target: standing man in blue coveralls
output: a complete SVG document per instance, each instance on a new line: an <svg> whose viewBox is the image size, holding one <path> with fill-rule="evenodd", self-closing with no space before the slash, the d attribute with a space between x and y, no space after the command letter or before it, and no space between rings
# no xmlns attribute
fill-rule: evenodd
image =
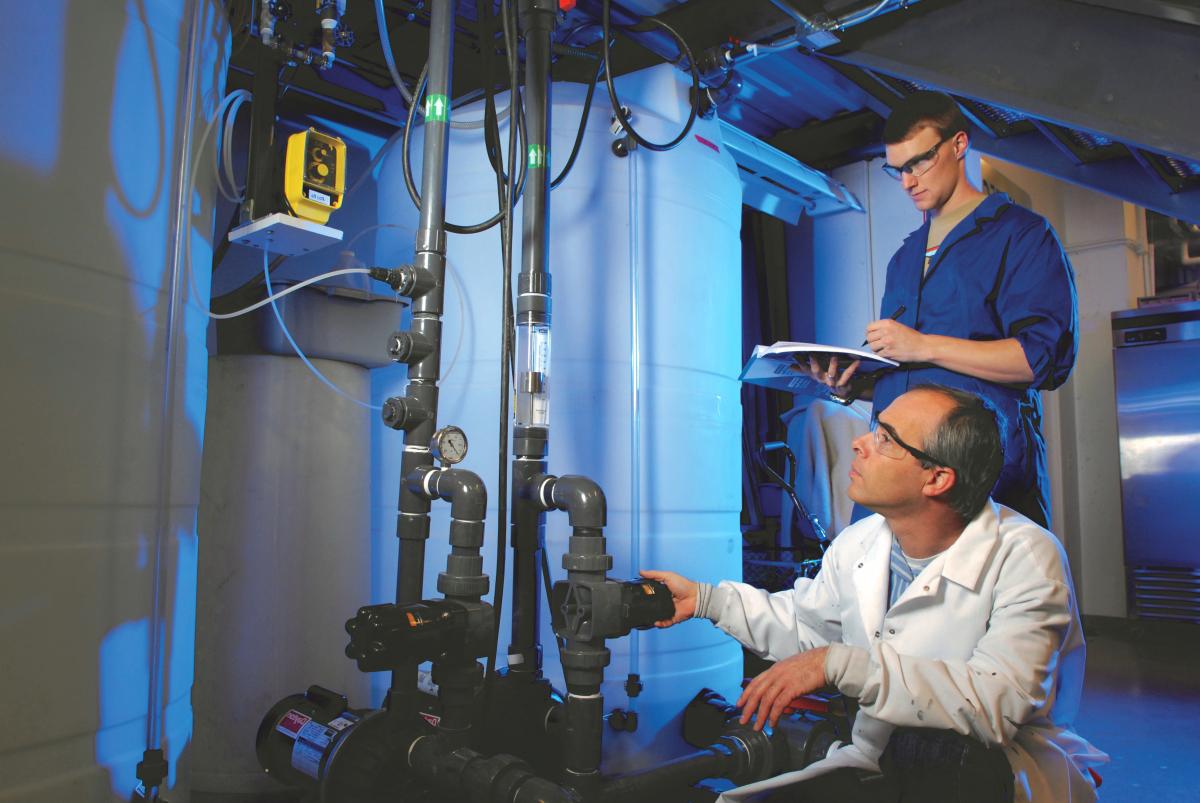
<svg viewBox="0 0 1200 803"><path fill-rule="evenodd" d="M876 380L854 377L858 362L838 367L836 359L822 369L813 362L809 369L841 398L871 397L877 413L910 388L927 382L965 389L991 401L1009 423L1004 436L1004 465L992 496L1046 528L1050 519L1046 448L1041 430L1042 408L1038 391L1054 389L1066 381L1073 366L1078 345L1076 292L1071 268L1053 229L1043 217L1014 203L1006 194L986 195L966 180L965 156L969 145L968 123L954 100L940 92L918 91L900 101L884 125L885 172L896 180L926 218L924 225L908 236L888 265L880 318L867 326L865 339L873 352L903 363L898 370L879 373Z"/></svg>

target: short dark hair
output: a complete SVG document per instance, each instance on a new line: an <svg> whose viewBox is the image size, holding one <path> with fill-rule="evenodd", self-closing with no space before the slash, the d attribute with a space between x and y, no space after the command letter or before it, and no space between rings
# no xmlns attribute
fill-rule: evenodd
<svg viewBox="0 0 1200 803"><path fill-rule="evenodd" d="M987 400L967 391L936 384L921 384L912 389L938 393L950 399L955 404L924 444L923 450L944 466L954 468L957 481L944 497L947 504L966 522L972 520L983 508L999 476L1003 463L1003 442L1004 420L998 410Z"/></svg>
<svg viewBox="0 0 1200 803"><path fill-rule="evenodd" d="M883 141L885 145L898 144L923 127L931 127L937 130L940 138L947 138L960 131L969 131L969 123L958 105L950 96L940 92L925 90L919 90L901 99L892 110L883 128Z"/></svg>

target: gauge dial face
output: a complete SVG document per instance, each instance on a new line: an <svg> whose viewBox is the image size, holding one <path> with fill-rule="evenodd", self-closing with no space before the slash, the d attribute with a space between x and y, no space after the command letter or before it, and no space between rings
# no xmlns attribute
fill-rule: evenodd
<svg viewBox="0 0 1200 803"><path fill-rule="evenodd" d="M431 448L435 458L444 463L452 465L460 462L465 458L468 448L468 443L465 433L460 428L453 426L447 426L437 431L434 435Z"/></svg>

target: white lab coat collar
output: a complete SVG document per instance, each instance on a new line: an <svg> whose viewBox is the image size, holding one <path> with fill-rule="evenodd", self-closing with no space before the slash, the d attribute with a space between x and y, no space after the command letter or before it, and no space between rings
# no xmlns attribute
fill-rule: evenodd
<svg viewBox="0 0 1200 803"><path fill-rule="evenodd" d="M980 512L966 527L959 537L944 554L945 559L939 573L947 579L969 590L977 590L985 568L995 553L999 543L999 511L996 503L989 498Z"/></svg>
<svg viewBox="0 0 1200 803"><path fill-rule="evenodd" d="M982 510L964 529L956 541L925 569L897 602L898 606L910 600L937 594L942 578L973 591L977 589L987 563L993 555L999 542L999 512L995 502L989 499ZM870 528L858 538L861 549L853 571L853 580L858 596L864 629L868 636L878 635L887 611L892 533L885 519L877 532Z"/></svg>

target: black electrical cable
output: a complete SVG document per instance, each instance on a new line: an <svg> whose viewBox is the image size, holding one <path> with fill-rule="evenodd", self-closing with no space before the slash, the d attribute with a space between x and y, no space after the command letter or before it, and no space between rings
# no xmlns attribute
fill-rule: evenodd
<svg viewBox="0 0 1200 803"><path fill-rule="evenodd" d="M420 194L414 183L410 158L410 134L415 121L416 111L424 94L428 75L428 64L426 64L421 73L414 91L412 104L410 104L402 141L402 155L403 175L408 192L415 205L420 209L421 201ZM459 234L476 234L490 229L502 220L504 213L502 209L490 218L480 223L471 225L459 225L446 221L445 228L448 232ZM525 161L521 159L521 187L523 187L525 175ZM523 126L518 126L523 135Z"/></svg>
<svg viewBox="0 0 1200 803"><path fill-rule="evenodd" d="M539 545L541 570L544 588L544 594L550 608L551 620L553 625L557 627L559 623L559 619L556 614L552 601L552 581L550 573L548 558L546 552L544 540ZM556 636L556 640L561 650L565 645L565 639Z"/></svg>
<svg viewBox="0 0 1200 803"><path fill-rule="evenodd" d="M513 363L514 318L511 293L513 260L513 211L517 189L513 167L517 158L517 126L512 125L512 113L508 135L508 171L505 175L501 164L496 171L498 196L502 207L501 243L503 268L502 289L502 341L498 473L498 518L495 566L496 588L493 598L495 621L491 650L487 659L483 688L483 699L481 721L486 722L490 708L499 641L506 568L507 542L508 451L509 401ZM521 107L521 98L517 82L518 68L515 41L515 21L510 24L508 0L501 1L510 83L510 107L515 111ZM501 175L505 176L503 189L501 185Z"/></svg>
<svg viewBox="0 0 1200 803"><path fill-rule="evenodd" d="M495 83L490 70L484 69L489 78L485 83L485 148L490 164L494 171L498 171L502 183L506 185L508 181L507 174L504 170L499 138L499 118L495 109L494 90ZM518 130L522 152L527 138L526 123L523 111L519 106L515 110L519 126ZM526 172L526 164L522 161L517 193L518 199L523 194ZM492 53L484 58L487 64L492 64ZM510 100L514 93L512 85L510 85ZM490 107L486 105L486 98L491 98ZM507 60L507 44L504 52ZM513 115L509 115L510 126Z"/></svg>
<svg viewBox="0 0 1200 803"><path fill-rule="evenodd" d="M689 117L682 131L672 140L665 144L650 142L637 133L629 121L622 113L620 103L613 84L610 53L611 25L611 0L603 0L602 12L603 46L605 68L605 80L614 113L630 136L640 145L649 150L662 152L669 150L680 144L690 131L699 113L700 91L700 78L698 69L690 49L679 33L668 24L658 19L650 17L646 21L668 32L676 41L679 47L681 58L686 58L692 79L692 86Z"/></svg>
<svg viewBox="0 0 1200 803"><path fill-rule="evenodd" d="M574 164L579 153L589 117L592 101L601 71L607 69L605 64L602 60L588 87L584 102L580 121L572 149L566 163L557 177L553 179L550 185L551 190L557 188L566 178Z"/></svg>

